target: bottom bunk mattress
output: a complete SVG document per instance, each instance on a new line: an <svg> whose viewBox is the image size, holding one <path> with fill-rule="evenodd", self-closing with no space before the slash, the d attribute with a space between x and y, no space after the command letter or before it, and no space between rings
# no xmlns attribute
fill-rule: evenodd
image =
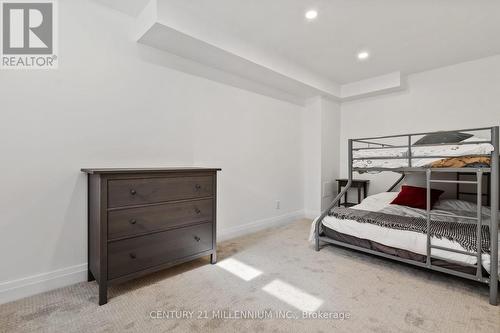
<svg viewBox="0 0 500 333"><path fill-rule="evenodd" d="M375 250L386 253L384 249L393 255L395 250L402 256L409 259L420 261L425 260L427 245L427 234L406 230L397 230L373 224L359 222L347 219L339 219L333 216L326 216L323 221L321 227L323 233L330 238L352 236L351 241L359 243L354 245L365 247L369 246ZM398 193L392 192L386 192L367 197L361 204L352 207L353 209L371 211L403 216L426 217L425 210L390 204ZM433 212L444 214L451 214L461 216L474 216L476 212L476 204L459 200L448 199L439 201L434 207ZM451 263L462 265L475 265L478 257L465 254L451 252L438 249L432 249L432 255L442 259L442 264L451 265ZM467 250L457 242L444 238L431 237L431 245L465 251ZM484 269L489 273L490 267L490 253L483 253L481 257L481 263ZM483 225L490 224L490 212L488 208L483 208ZM310 241L314 241L315 220L312 225L310 235ZM451 219L446 216L444 219ZM343 240L347 243L353 243Z"/></svg>
<svg viewBox="0 0 500 333"><path fill-rule="evenodd" d="M364 248L383 253L418 262L425 263L426 261L426 256L409 251L388 246L366 239L357 238L357 237L341 233L324 226L323 229L323 234L329 238L341 242ZM446 260L432 259L432 263L433 265L469 274L476 274L476 268L447 261ZM482 268L483 276L488 276L487 271Z"/></svg>

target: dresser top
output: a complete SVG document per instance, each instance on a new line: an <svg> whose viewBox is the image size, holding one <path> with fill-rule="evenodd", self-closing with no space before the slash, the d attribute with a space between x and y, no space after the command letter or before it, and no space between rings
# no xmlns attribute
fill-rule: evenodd
<svg viewBox="0 0 500 333"><path fill-rule="evenodd" d="M214 168L192 167L159 167L155 168L82 168L81 171L88 174L106 174L129 173L168 173L188 171L190 172L205 171L220 171L220 168Z"/></svg>

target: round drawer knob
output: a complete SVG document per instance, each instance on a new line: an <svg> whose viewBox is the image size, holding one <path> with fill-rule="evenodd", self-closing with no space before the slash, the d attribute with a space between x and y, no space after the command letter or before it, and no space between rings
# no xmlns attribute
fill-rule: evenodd
<svg viewBox="0 0 500 333"><path fill-rule="evenodd" d="M136 259L136 254L134 253L130 253L130 258L132 259Z"/></svg>
<svg viewBox="0 0 500 333"><path fill-rule="evenodd" d="M200 237L196 236L194 236L194 239L198 242L201 240Z"/></svg>
<svg viewBox="0 0 500 333"><path fill-rule="evenodd" d="M132 219L131 218L130 223L134 225L135 223L136 225L137 221L136 219Z"/></svg>
<svg viewBox="0 0 500 333"><path fill-rule="evenodd" d="M196 190L200 190L201 189L201 185L200 184L196 184L195 187Z"/></svg>
<svg viewBox="0 0 500 333"><path fill-rule="evenodd" d="M130 191L131 196L132 195L136 195L137 194L136 190L132 189Z"/></svg>
<svg viewBox="0 0 500 333"><path fill-rule="evenodd" d="M199 215L200 213L201 215L201 210L197 208L195 208L195 213Z"/></svg>

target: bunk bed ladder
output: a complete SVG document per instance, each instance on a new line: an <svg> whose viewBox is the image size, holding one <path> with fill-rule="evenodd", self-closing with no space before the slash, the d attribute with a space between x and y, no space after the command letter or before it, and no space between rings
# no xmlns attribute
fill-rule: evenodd
<svg viewBox="0 0 500 333"><path fill-rule="evenodd" d="M480 168L476 173L477 189L476 191L477 195L477 217L476 221L477 225L476 235L477 257L477 268L476 277L481 280L482 276L482 260L481 256L482 248L482 237L481 233L482 225L482 180L483 172Z"/></svg>
<svg viewBox="0 0 500 333"><path fill-rule="evenodd" d="M426 250L426 266L431 269L431 238L430 234L431 218L431 177L432 170L430 168L426 170L426 219L427 223L426 230L427 241Z"/></svg>
<svg viewBox="0 0 500 333"><path fill-rule="evenodd" d="M432 268L432 258L440 258L436 256L432 256L432 249L438 249L444 251L452 252L472 256L476 256L476 265L470 265L476 268L475 278L479 281L483 281L482 270L482 236L481 232L482 226L482 186L483 172L480 168L475 172L476 180L474 181L463 181L459 178L456 180L442 180L432 179L432 169L426 169L426 201L427 239L427 248L426 265L428 268ZM477 212L475 217L451 215L431 212L431 183L446 183L469 184L475 184L477 188L476 194L477 200ZM477 226L476 231L476 252L470 252L434 245L432 245L430 231L432 220L432 216L437 216L459 218L475 221Z"/></svg>

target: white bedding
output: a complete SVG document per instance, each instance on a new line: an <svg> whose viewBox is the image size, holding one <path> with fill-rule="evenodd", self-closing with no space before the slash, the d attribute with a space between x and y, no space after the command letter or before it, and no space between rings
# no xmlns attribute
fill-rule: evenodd
<svg viewBox="0 0 500 333"><path fill-rule="evenodd" d="M358 168L367 168L371 167L386 168L391 168L408 167L408 162L407 158L408 152L408 148L385 148L381 149L365 149L353 151L353 158L368 158L366 159L353 161L353 167ZM450 156L454 157L472 155L477 155L490 154L495 148L489 143L480 143L476 144L456 145L426 146L412 146L412 156ZM439 158L418 158L412 160L412 167L423 167L442 159ZM469 142L480 141L487 141L481 138L473 137L463 141ZM370 157L401 157L401 159L370 159Z"/></svg>
<svg viewBox="0 0 500 333"><path fill-rule="evenodd" d="M391 229L366 223L362 223L352 220L343 220L330 216L326 216L323 221L323 225L338 232L359 238L371 240L385 245L405 250L424 255L426 255L426 251L427 235L415 232ZM426 214L424 210L389 204L397 196L398 192L385 192L367 197L362 203L351 208L372 211L382 211L389 214L426 217ZM439 201L434 207L433 211L449 214L460 215L474 215L476 205L465 201L448 199ZM462 263L475 264L477 260L475 256L472 256L435 249L432 249L432 254L441 258L456 261ZM461 245L453 241L431 237L431 244L466 251ZM490 255L482 254L482 265L489 273L490 265ZM483 207L483 224L490 224L490 210ZM309 240L314 243L314 232L316 224L316 220L312 223ZM435 217L437 219L446 220L450 218Z"/></svg>

